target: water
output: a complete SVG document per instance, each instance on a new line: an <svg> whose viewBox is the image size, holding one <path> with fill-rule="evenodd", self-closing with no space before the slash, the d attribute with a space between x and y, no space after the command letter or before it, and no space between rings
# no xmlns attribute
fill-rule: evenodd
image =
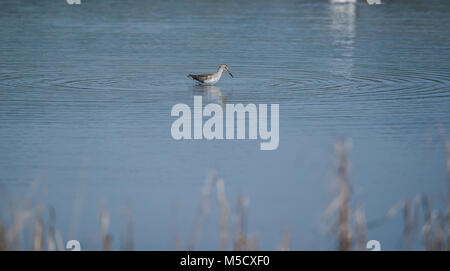
<svg viewBox="0 0 450 271"><path fill-rule="evenodd" d="M292 228L292 249L332 249L335 245L324 222L324 212L333 196L329 189L335 175L333 168L333 145L340 137L350 138L352 144L350 177L354 203L363 203L367 220L378 219L397 202L424 193L438 199L445 189L445 160L441 136L450 129L450 10L448 1L390 1L380 6L369 6L362 4L332 4L327 1L141 1L82 1L81 5L67 5L65 1L7 1L0 2L0 185L20 200L32 193L56 210L57 224L66 239L78 239L86 248L99 249L99 213L102 208L109 209L115 248L119 248L121 227L124 223L123 209L131 208L134 221L134 240L136 249L173 249L176 234L185 242L189 237L201 199L201 190L207 175L214 169L225 180L226 194L234 211L239 194L249 198L248 231L260 238L260 249L276 249L284 228ZM170 135L171 107L179 102L193 106L193 95L204 95L204 100L211 102L280 104L280 145L276 151L259 151L259 141L174 141ZM368 230L367 238L380 240L384 249L402 249L402 214L381 226ZM185 76L189 73L213 72L220 63L227 63L235 78L224 75L216 87L197 87ZM217 205L212 201L211 212L196 247L204 249L219 249ZM32 189L34 181L42 188Z"/></svg>

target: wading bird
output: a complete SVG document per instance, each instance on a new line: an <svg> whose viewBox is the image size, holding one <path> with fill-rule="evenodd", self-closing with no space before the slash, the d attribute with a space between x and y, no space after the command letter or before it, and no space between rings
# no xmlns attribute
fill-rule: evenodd
<svg viewBox="0 0 450 271"><path fill-rule="evenodd" d="M196 75L190 74L187 76L191 78L196 81L197 81L202 84L211 85L213 85L219 81L224 70L228 72L232 78L233 76L229 70L227 65L225 64L221 64L219 67L217 72L216 73L208 74L204 74Z"/></svg>

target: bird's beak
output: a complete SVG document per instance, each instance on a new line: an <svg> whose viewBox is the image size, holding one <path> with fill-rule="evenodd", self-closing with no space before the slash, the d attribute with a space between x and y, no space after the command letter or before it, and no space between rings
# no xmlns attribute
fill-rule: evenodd
<svg viewBox="0 0 450 271"><path fill-rule="evenodd" d="M233 79L234 77L231 72L227 69L226 69L229 74Z"/></svg>

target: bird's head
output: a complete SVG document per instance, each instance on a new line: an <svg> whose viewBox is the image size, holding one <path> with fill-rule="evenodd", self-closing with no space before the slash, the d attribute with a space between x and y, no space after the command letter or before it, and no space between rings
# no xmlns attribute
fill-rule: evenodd
<svg viewBox="0 0 450 271"><path fill-rule="evenodd" d="M228 72L230 76L233 77L234 77L228 68L229 67L225 64L221 64L219 67L219 69L223 69Z"/></svg>

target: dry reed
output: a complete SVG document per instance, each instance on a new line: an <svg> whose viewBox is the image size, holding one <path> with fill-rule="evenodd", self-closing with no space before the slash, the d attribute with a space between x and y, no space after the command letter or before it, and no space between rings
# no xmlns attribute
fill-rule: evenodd
<svg viewBox="0 0 450 271"><path fill-rule="evenodd" d="M414 249L418 232L419 216L423 218L423 224L420 231L423 245L426 250L450 250L450 140L445 141L447 204L445 212L433 207L431 197L424 195L419 195L414 198L400 201L391 207L383 217L366 222L366 215L360 203L353 209L351 205L351 186L349 178L349 170L350 166L349 155L352 145L347 141L342 140L337 142L335 146L336 173L339 192L325 211L328 216L335 214L336 220L334 231L338 250L350 250L354 248L361 250L365 250L367 230L379 226L398 214L403 212L403 237L405 249ZM64 250L62 234L56 229L56 212L52 207L48 208L48 223L45 224L42 205L34 206L28 193L22 205L7 198L2 190L2 205L8 207L6 211L8 219L0 222L0 250L18 250L22 249L43 250ZM237 201L236 212L232 216L225 191L225 183L223 179L218 177L216 173L212 173L207 177L202 189L201 200L187 247L190 250L194 249L205 224L205 220L211 210L210 202L214 189L218 206L219 220L219 246L221 250L228 250L230 243L233 250L257 250L259 246L259 237L248 235L248 209L249 201L247 197L241 195ZM121 233L120 250L130 250L134 249L133 236L133 218L131 208L127 208L123 213L125 224ZM110 217L107 210L103 209L100 213L101 241L102 250L111 250L113 238L110 229ZM291 229L285 229L278 250L291 250ZM230 237L229 222L231 216L234 220L234 236ZM79 216L81 203L78 199L75 205L75 216ZM26 232L31 233L31 244L24 245ZM34 182L31 190L35 190L37 182Z"/></svg>

